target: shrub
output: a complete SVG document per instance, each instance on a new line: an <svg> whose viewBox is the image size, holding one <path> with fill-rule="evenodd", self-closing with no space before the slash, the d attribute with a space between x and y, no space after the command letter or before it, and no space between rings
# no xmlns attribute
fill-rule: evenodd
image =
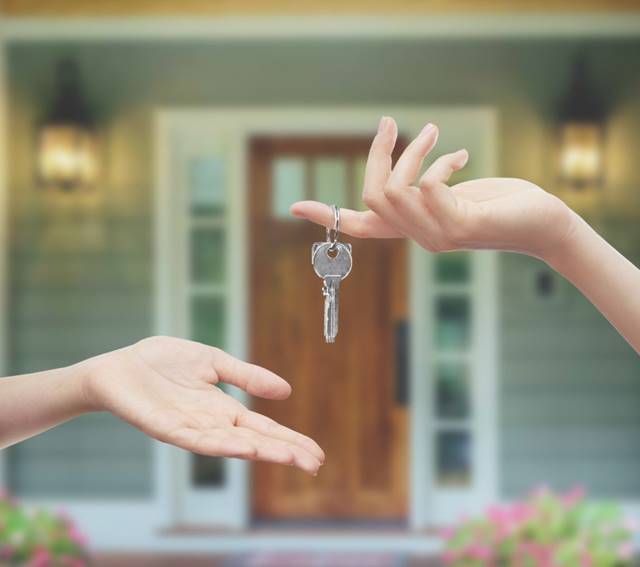
<svg viewBox="0 0 640 567"><path fill-rule="evenodd" d="M56 515L43 510L28 510L4 493L0 493L0 565L24 565L30 567L84 567L87 563L87 539L76 527L69 517L63 514Z"/></svg>
<svg viewBox="0 0 640 567"><path fill-rule="evenodd" d="M564 495L558 495L541 488L522 502L490 508L483 518L466 520L459 526L443 534L447 541L443 559L445 564L457 567L629 567L632 563L634 524L625 520L619 507L613 505L589 503L581 489L575 489Z"/></svg>

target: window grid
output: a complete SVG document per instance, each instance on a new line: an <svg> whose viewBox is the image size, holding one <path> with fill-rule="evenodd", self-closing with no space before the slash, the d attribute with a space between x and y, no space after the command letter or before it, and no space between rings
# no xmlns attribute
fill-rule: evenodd
<svg viewBox="0 0 640 567"><path fill-rule="evenodd" d="M284 156L277 159L272 167L271 215L276 219L287 222L296 222L295 218L291 217L288 212L290 205L297 200L314 200L330 204L334 203L343 208L366 210L361 197L366 157L358 156L338 156L330 154L310 156ZM198 217L197 222L203 221Z"/></svg>
<svg viewBox="0 0 640 567"><path fill-rule="evenodd" d="M472 327L473 310L472 293L473 266L471 254L464 252L453 255L434 255L435 268L432 277L435 324L432 364L432 399L434 403L433 419L434 475L439 486L446 489L464 488L472 484L474 475L472 453L475 440L473 436L473 378L470 364L473 346ZM462 388L453 394L465 397L463 415L448 416L446 408L442 404L443 368L447 366L457 368L461 376ZM449 304L449 319L442 316Z"/></svg>
<svg viewBox="0 0 640 567"><path fill-rule="evenodd" d="M227 221L228 195L224 173L224 157L209 156L202 158L195 158L194 163L200 164L200 171L209 171L213 174L207 179L201 175L195 182L192 178L189 183L198 183L197 187L190 187L188 193L190 201L186 203L187 252L186 281L187 326L189 338L225 349L226 344L228 313L228 248L229 238ZM194 489L219 489L225 486L227 474L227 468L225 459L208 457L192 454L189 461L191 482ZM197 208L194 195L201 201L207 201L207 191L216 196L216 206ZM219 246L208 246L218 240ZM206 234L210 239L201 237ZM204 246L204 250L195 246Z"/></svg>

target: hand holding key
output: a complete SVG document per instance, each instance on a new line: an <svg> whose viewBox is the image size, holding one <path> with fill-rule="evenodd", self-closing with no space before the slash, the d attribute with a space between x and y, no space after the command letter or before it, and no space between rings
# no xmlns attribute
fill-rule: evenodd
<svg viewBox="0 0 640 567"><path fill-rule="evenodd" d="M324 310L324 335L326 343L334 343L338 332L339 289L341 281L349 275L352 267L352 249L350 244L344 244L338 241L340 225L340 209L335 205L331 205L334 217L333 228L327 230L327 237L326 242L315 242L312 247L312 264L317 275L323 279L323 294L325 299Z"/></svg>
<svg viewBox="0 0 640 567"><path fill-rule="evenodd" d="M519 179L493 178L468 181L451 187L447 185L450 176L466 164L469 155L465 149L439 157L416 182L424 159L436 145L439 128L429 123L406 149L393 168L391 155L397 139L397 126L391 118L384 117L372 143L366 167L362 201L371 209L365 212L342 209L342 231L353 236L367 238L411 238L428 250L438 252L459 249L499 249L515 251L547 259L556 254L574 230L577 216L561 201L532 183ZM328 206L312 201L295 203L291 208L291 214L330 227L334 216Z"/></svg>

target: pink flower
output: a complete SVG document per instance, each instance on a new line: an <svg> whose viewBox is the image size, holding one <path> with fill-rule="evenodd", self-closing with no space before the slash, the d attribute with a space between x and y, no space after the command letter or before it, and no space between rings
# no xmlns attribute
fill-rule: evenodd
<svg viewBox="0 0 640 567"><path fill-rule="evenodd" d="M2 546L0 546L0 559L10 559L13 555L15 550L13 546L6 544Z"/></svg>
<svg viewBox="0 0 640 567"><path fill-rule="evenodd" d="M509 521L509 515L507 511L499 506L493 506L487 510L487 516L491 522L492 522L497 526L501 526Z"/></svg>
<svg viewBox="0 0 640 567"><path fill-rule="evenodd" d="M520 525L530 520L535 513L535 511L529 504L525 503L518 503L513 506L511 510L511 521L516 524Z"/></svg>
<svg viewBox="0 0 640 567"><path fill-rule="evenodd" d="M627 517L625 520L624 525L625 529L630 532L633 533L637 532L639 528L637 519L634 517Z"/></svg>
<svg viewBox="0 0 640 567"><path fill-rule="evenodd" d="M440 531L440 537L443 539L448 540L452 539L455 535L455 529L450 527L445 527L447 528L442 528Z"/></svg>
<svg viewBox="0 0 640 567"><path fill-rule="evenodd" d="M64 522L69 525L73 525L75 523L74 522L71 516L68 511L64 508L59 508L56 512L56 516Z"/></svg>
<svg viewBox="0 0 640 567"><path fill-rule="evenodd" d="M88 539L86 535L77 529L76 525L71 525L69 529L69 537L73 543L80 547L85 547L88 543Z"/></svg>
<svg viewBox="0 0 640 567"><path fill-rule="evenodd" d="M442 559L446 566L447 565L451 565L456 561L457 557L455 552L450 550L448 550L443 553Z"/></svg>
<svg viewBox="0 0 640 567"><path fill-rule="evenodd" d="M479 544L473 544L465 549L465 555L472 559L475 559L481 561L491 561L493 554L491 549L487 546Z"/></svg>
<svg viewBox="0 0 640 567"><path fill-rule="evenodd" d="M632 559L634 550L632 543L625 543L620 545L617 551L618 553L618 557L625 560Z"/></svg>
<svg viewBox="0 0 640 567"><path fill-rule="evenodd" d="M29 567L48 567L51 562L51 556L49 552L45 549L39 548L36 552L34 556L29 563Z"/></svg>
<svg viewBox="0 0 640 567"><path fill-rule="evenodd" d="M583 501L585 497L586 493L585 489L581 486L577 486L561 498L563 503L566 508L571 508Z"/></svg>
<svg viewBox="0 0 640 567"><path fill-rule="evenodd" d="M549 496L551 493L549 486L545 484L543 484L538 487L532 491L530 497L535 500Z"/></svg>
<svg viewBox="0 0 640 567"><path fill-rule="evenodd" d="M581 555L580 560L580 567L593 567L594 564L592 556L587 552L585 552Z"/></svg>
<svg viewBox="0 0 640 567"><path fill-rule="evenodd" d="M538 567L552 567L555 553L555 549L553 545L546 545L534 542L521 542L517 551L518 554L525 565L524 558L530 558L535 560L535 565Z"/></svg>

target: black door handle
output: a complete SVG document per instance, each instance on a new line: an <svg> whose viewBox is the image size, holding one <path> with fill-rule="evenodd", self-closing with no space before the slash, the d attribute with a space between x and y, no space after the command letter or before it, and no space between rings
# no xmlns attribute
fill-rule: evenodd
<svg viewBox="0 0 640 567"><path fill-rule="evenodd" d="M395 323L395 372L396 376L395 385L395 396L396 404L404 407L408 405L409 397L409 381L410 327L408 321L402 320Z"/></svg>

